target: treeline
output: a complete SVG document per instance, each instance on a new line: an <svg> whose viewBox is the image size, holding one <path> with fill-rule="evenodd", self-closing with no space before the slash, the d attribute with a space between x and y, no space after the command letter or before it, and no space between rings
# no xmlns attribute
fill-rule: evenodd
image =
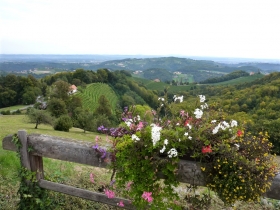
<svg viewBox="0 0 280 210"><path fill-rule="evenodd" d="M41 82L35 78L31 75L28 75L27 77L12 75L14 74L9 74L5 76L0 76L0 108L7 107L20 104L26 104L26 105L34 103L36 101L36 97L40 95L46 95L47 85Z"/></svg>
<svg viewBox="0 0 280 210"><path fill-rule="evenodd" d="M217 83L227 81L238 78L246 76L247 76L251 75L247 72L240 70L238 70L222 76L220 77L210 78L200 82L200 84L206 84Z"/></svg>

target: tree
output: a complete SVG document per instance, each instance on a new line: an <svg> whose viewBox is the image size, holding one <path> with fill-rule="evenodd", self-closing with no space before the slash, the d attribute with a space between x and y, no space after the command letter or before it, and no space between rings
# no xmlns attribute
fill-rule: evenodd
<svg viewBox="0 0 280 210"><path fill-rule="evenodd" d="M92 130L92 126L94 118L93 114L89 112L82 109L83 108L77 107L74 112L76 114L72 117L74 117L74 122L75 126L84 130L84 134L86 131L86 130L88 131Z"/></svg>
<svg viewBox="0 0 280 210"><path fill-rule="evenodd" d="M53 120L49 113L43 110L38 110L34 108L32 108L28 110L27 115L28 116L31 123L35 123L36 125L35 124L35 129L37 129L39 124L47 124L52 125L53 121Z"/></svg>
<svg viewBox="0 0 280 210"><path fill-rule="evenodd" d="M54 86L54 87L53 91L52 96L63 100L66 101L68 99L69 95L68 95L70 88L70 84L67 82L60 80L58 81L56 81L53 86Z"/></svg>
<svg viewBox="0 0 280 210"><path fill-rule="evenodd" d="M112 115L111 108L110 104L106 97L103 95L102 94L99 98L98 102L99 106L96 109L94 113L94 114L99 115L105 115L109 117Z"/></svg>
<svg viewBox="0 0 280 210"><path fill-rule="evenodd" d="M71 119L68 115L63 115L61 116L55 121L54 126L54 130L65 131L65 132L69 132L69 129L73 127L73 123Z"/></svg>
<svg viewBox="0 0 280 210"><path fill-rule="evenodd" d="M67 108L68 112L73 114L74 110L79 107L82 107L82 101L81 97L73 95L73 96L70 97L70 101L69 99L67 103Z"/></svg>
<svg viewBox="0 0 280 210"><path fill-rule="evenodd" d="M61 99L56 98L52 98L48 103L47 109L50 111L51 115L57 118L62 115L66 114L67 112L66 106L65 102Z"/></svg>

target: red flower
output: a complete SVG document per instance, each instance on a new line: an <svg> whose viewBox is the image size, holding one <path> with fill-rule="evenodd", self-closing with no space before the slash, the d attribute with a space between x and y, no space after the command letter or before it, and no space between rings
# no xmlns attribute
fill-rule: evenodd
<svg viewBox="0 0 280 210"><path fill-rule="evenodd" d="M185 121L184 126L188 126L188 123L189 125L192 120L191 116L190 118Z"/></svg>
<svg viewBox="0 0 280 210"><path fill-rule="evenodd" d="M240 130L237 131L237 136L239 137L243 135L243 132Z"/></svg>
<svg viewBox="0 0 280 210"><path fill-rule="evenodd" d="M203 146L202 148L202 152L203 154L207 153L211 153L212 152L211 145L207 145L209 146Z"/></svg>

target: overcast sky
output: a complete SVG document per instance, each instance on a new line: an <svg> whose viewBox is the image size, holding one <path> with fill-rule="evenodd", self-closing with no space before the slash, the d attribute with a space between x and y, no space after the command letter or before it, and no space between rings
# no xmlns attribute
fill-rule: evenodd
<svg viewBox="0 0 280 210"><path fill-rule="evenodd" d="M0 0L0 54L92 54L157 55L211 56L216 57L263 58L280 59L280 0L274 0L137 0L70 0L64 1L60 0Z"/></svg>

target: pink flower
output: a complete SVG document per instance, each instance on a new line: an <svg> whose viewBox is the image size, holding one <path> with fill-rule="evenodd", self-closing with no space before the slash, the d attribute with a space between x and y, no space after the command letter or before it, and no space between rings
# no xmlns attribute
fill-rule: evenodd
<svg viewBox="0 0 280 210"><path fill-rule="evenodd" d="M203 154L207 153L211 153L212 152L211 145L207 145L209 146L203 146L202 148L202 152Z"/></svg>
<svg viewBox="0 0 280 210"><path fill-rule="evenodd" d="M119 201L121 202L117 203L118 206L123 207L124 207L123 201Z"/></svg>
<svg viewBox="0 0 280 210"><path fill-rule="evenodd" d="M128 190L128 192L131 188L131 184L133 184L133 182L129 181L126 186L126 190Z"/></svg>
<svg viewBox="0 0 280 210"><path fill-rule="evenodd" d="M108 198L114 198L115 197L115 193L113 191L106 189L105 190L105 194L106 194Z"/></svg>
<svg viewBox="0 0 280 210"><path fill-rule="evenodd" d="M139 122L138 127L137 125L137 130L140 130L144 127L143 122Z"/></svg>
<svg viewBox="0 0 280 210"><path fill-rule="evenodd" d="M93 184L94 182L94 174L91 173L90 176L90 180Z"/></svg>
<svg viewBox="0 0 280 210"><path fill-rule="evenodd" d="M152 193L153 192L143 192L142 197L143 198L147 201L150 202L154 201L153 200L152 195L151 197Z"/></svg>

